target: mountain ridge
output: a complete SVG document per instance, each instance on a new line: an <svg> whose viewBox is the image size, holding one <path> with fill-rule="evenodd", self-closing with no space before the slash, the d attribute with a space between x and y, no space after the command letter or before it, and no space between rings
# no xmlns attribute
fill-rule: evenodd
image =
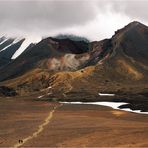
<svg viewBox="0 0 148 148"><path fill-rule="evenodd" d="M127 98L134 96L147 93L148 84L147 86L148 78L147 79L148 70L148 60L147 62L148 54L148 27L138 22L132 22L123 28L116 31L112 38L99 41L95 41L88 43L81 41L82 42L67 40L69 39L57 39L49 37L36 44L36 45L26 51L10 64L4 68L0 70L1 74L0 81L4 81L0 84L12 88L14 88L19 95L28 95L32 93L42 93L42 90L46 90L45 95L52 97L67 99L72 99L76 100L80 99L78 96L80 93L82 98L89 98L89 100L102 99L102 98L98 96L98 92L111 92L116 93L118 98L128 97ZM53 87L50 91L45 89L51 86ZM136 85L138 82L139 86Z"/></svg>

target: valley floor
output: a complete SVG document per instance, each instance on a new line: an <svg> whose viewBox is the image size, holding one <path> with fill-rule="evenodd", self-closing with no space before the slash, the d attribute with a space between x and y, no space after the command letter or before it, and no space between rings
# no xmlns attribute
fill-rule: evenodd
<svg viewBox="0 0 148 148"><path fill-rule="evenodd" d="M54 103L42 101L33 101L29 99L13 98L0 98L0 147L17 147L21 146L36 147L46 146L51 147L55 146L58 147L93 147L100 146L109 147L113 146L122 147L126 147L130 146L137 147L148 147L148 115L139 114L116 110L108 107L99 106L91 105L82 105L64 104Z"/></svg>

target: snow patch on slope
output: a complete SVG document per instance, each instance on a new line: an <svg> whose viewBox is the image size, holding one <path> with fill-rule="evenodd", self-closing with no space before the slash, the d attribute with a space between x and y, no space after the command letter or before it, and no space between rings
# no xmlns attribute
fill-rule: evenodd
<svg viewBox="0 0 148 148"><path fill-rule="evenodd" d="M19 39L17 38L15 39L14 40L14 41L8 45L3 48L0 52L8 48L14 44L15 44L21 40L23 39Z"/></svg>
<svg viewBox="0 0 148 148"><path fill-rule="evenodd" d="M3 48L2 48L0 52L8 48L14 44L15 44L22 40L24 38L15 38L12 43L9 44ZM4 43L5 42L11 38L4 38L6 39L2 41L0 45Z"/></svg>
<svg viewBox="0 0 148 148"><path fill-rule="evenodd" d="M98 93L99 96L115 96L115 94L103 93Z"/></svg>
<svg viewBox="0 0 148 148"><path fill-rule="evenodd" d="M23 53L25 49L32 43L37 43L41 41L41 37L32 36L29 36L25 37L25 39L20 47L14 54L11 59L15 59L16 58L20 55L21 55L22 51Z"/></svg>

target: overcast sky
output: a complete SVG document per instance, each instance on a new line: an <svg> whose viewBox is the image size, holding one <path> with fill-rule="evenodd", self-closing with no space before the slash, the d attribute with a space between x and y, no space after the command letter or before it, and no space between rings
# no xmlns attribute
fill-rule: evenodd
<svg viewBox="0 0 148 148"><path fill-rule="evenodd" d="M19 35L47 36L66 33L70 34L74 34L82 36L85 36L91 40L99 40L111 37L114 33L114 31L124 26L130 22L135 20L144 23L148 26L148 0L47 0L31 0L33 1L25 0L0 0L0 34L14 35L14 36Z"/></svg>

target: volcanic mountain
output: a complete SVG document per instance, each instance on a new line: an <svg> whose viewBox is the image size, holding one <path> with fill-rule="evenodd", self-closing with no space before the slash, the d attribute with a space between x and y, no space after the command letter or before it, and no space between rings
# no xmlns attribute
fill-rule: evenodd
<svg viewBox="0 0 148 148"><path fill-rule="evenodd" d="M4 80L16 77L23 74L28 71L37 68L41 68L51 70L58 70L75 69L80 66L82 62L88 59L88 55L81 57L81 55L89 50L88 45L89 44L83 41L73 41L69 39L61 39L47 38L45 39L44 39L33 47L26 50L15 60L11 63L6 66L4 67L6 68L1 69L1 75L0 80Z"/></svg>
<svg viewBox="0 0 148 148"><path fill-rule="evenodd" d="M148 72L148 27L138 22L132 22L123 28L116 31L112 38L99 41L90 42L90 43L83 41L74 41L68 38L64 39L51 38L51 37L44 39L40 42L22 53L19 57L14 60L0 70L1 75L0 77L1 85L7 86L12 88L16 90L17 94L21 95L33 93L43 93L49 96L61 99L78 100L84 100L105 99L98 97L98 92L111 92L116 93L118 98L130 96L134 94L143 95L147 95L148 83L147 85L148 80L147 76ZM48 90L49 86L52 89Z"/></svg>

